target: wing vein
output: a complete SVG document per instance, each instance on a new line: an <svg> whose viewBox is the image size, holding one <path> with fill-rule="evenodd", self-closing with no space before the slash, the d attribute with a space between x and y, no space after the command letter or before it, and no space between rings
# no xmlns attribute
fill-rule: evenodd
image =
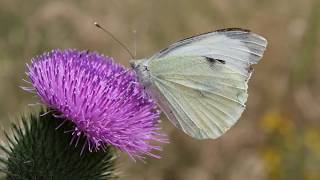
<svg viewBox="0 0 320 180"><path fill-rule="evenodd" d="M243 106L245 105L240 102L236 100L225 96L219 93L213 92L215 91L210 91L206 89L201 89L188 86L187 86L184 84L179 83L171 80L166 80L172 83L177 84L181 86L187 87L188 88L197 90L201 92L202 91L213 94L217 96L221 97L230 101L232 101ZM158 78L160 81L162 80Z"/></svg>

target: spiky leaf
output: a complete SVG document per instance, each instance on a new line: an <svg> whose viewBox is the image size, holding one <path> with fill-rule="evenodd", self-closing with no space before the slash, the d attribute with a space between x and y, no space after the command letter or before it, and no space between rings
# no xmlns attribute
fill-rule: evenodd
<svg viewBox="0 0 320 180"><path fill-rule="evenodd" d="M22 118L21 125L12 124L12 133L5 132L7 143L1 143L0 148L4 152L5 157L0 158L2 165L1 171L5 173L8 180L33 179L40 180L44 179L57 180L91 180L114 179L114 163L115 155L111 147L106 147L104 151L98 152L89 152L88 148L84 148L86 141L85 137L81 137L73 141L74 143L70 145L71 140L75 136L69 131L75 128L73 124L60 118L55 117L52 112L46 112L42 111L35 115L31 115L26 118Z"/></svg>

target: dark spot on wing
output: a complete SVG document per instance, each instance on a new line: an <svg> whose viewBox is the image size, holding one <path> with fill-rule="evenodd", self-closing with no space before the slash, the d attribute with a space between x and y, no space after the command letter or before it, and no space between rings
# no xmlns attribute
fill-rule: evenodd
<svg viewBox="0 0 320 180"><path fill-rule="evenodd" d="M217 32L224 32L233 31L237 31L250 32L250 30L241 28L224 28L226 29L221 29L214 31Z"/></svg>
<svg viewBox="0 0 320 180"><path fill-rule="evenodd" d="M223 60L217 59L216 59L217 61L223 64L227 63Z"/></svg>
<svg viewBox="0 0 320 180"><path fill-rule="evenodd" d="M215 59L214 58L206 57L205 57L207 61L209 61L211 63L215 63Z"/></svg>
<svg viewBox="0 0 320 180"><path fill-rule="evenodd" d="M215 65L218 65L215 63L225 64L226 62L224 60L216 59L209 57L205 57L205 59L209 65L209 66L213 71L217 70L215 69L219 67Z"/></svg>
<svg viewBox="0 0 320 180"><path fill-rule="evenodd" d="M216 59L209 57L205 57L207 61L214 64L214 63L218 62L222 64L225 64L226 62L224 60Z"/></svg>

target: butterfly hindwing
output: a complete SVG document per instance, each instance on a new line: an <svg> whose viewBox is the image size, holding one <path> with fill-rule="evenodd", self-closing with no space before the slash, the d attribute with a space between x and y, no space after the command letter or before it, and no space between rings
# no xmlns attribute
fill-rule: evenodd
<svg viewBox="0 0 320 180"><path fill-rule="evenodd" d="M169 108L172 112L177 120L183 131L191 136L199 139L212 138L217 138L227 130L237 121L244 109L244 104L247 98L247 90L246 77L232 71L223 64L223 62L210 60L204 57L197 57L187 56L181 57L171 57L161 58L151 63L149 67L154 79L153 88L160 92L163 96L162 98L154 97L159 101L165 101L169 103L171 107ZM170 113L163 109L166 114ZM177 68L169 68L173 66Z"/></svg>

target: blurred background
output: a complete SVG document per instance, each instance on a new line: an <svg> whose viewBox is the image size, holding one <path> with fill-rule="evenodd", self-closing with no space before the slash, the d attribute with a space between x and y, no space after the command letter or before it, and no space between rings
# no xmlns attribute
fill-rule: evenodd
<svg viewBox="0 0 320 180"><path fill-rule="evenodd" d="M249 83L249 97L246 110L238 123L219 139L200 141L192 139L175 128L165 119L162 124L163 131L169 135L171 143L164 146L164 150L160 152L162 159L147 158L145 163L132 161L126 154L121 154L118 163L121 180L253 180L276 179L297 179L316 180L320 179L320 35L320 0L203 0L199 1L169 0L89 0L52 1L46 0L0 0L0 124L5 128L20 115L35 109L27 104L38 102L36 98L20 89L20 85L26 84L21 80L25 78L25 63L29 63L32 57L42 52L57 48L73 48L95 50L101 53L114 57L116 61L127 66L130 58L126 52L113 40L94 26L93 22L98 21L129 47L133 51L136 42L137 58L148 57L157 51L182 38L216 29L230 27L240 27L249 29L265 37L269 42L267 50L261 63L255 66L255 71Z"/></svg>

